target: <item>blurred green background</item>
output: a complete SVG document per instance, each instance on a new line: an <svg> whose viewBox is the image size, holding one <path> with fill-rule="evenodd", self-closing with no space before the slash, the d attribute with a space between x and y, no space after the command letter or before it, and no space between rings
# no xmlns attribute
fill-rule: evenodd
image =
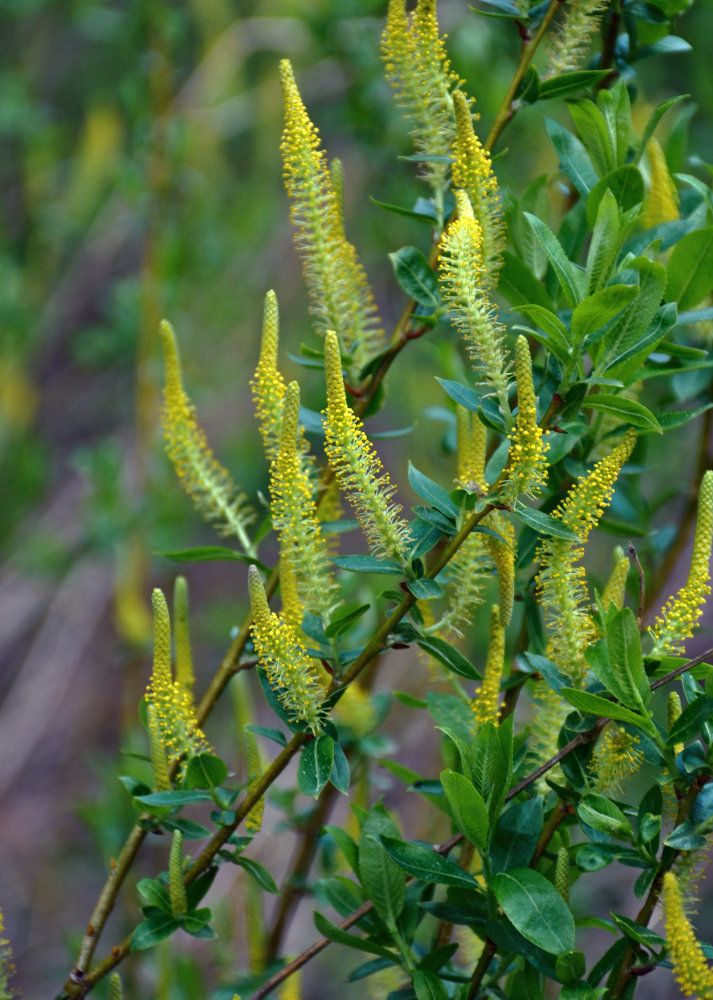
<svg viewBox="0 0 713 1000"><path fill-rule="evenodd" d="M410 165L395 158L411 148L382 76L378 45L385 5L381 0L203 0L176 3L6 0L0 6L0 511L0 797L2 801L0 901L25 996L53 996L66 976L75 942L130 819L129 805L108 767L130 726L149 671L151 587L170 587L176 566L155 553L215 541L181 492L162 451L158 418L161 378L156 325L163 315L172 320L181 343L186 382L215 450L250 494L265 488L266 476L247 386L256 358L264 292L275 287L280 302L286 374L299 371L285 356L312 336L297 260L292 248L278 149L282 121L276 61L291 58L303 96L330 152L345 161L348 234L359 248L389 329L403 306L385 255L405 242L427 248L428 234L408 220L383 213L366 198L409 205L424 193ZM510 79L518 46L513 24L475 16L464 0L443 0L438 9L456 68L476 96L485 134ZM639 84L647 106L681 91L695 95L690 147L706 162L713 161L713 75L710 71L711 3L701 0L680 20L679 35L705 41L696 50L642 63ZM199 685L216 667L245 604L243 567L210 564L189 567ZM518 191L538 174L557 169L538 110L525 108L505 134L496 168L503 186ZM391 427L413 422L424 402L443 405L432 378L420 379L418 393L396 400L387 417ZM405 363L414 374L434 357L432 346L418 344ZM306 381L307 404L321 408L319 385ZM438 445L442 428L422 422L417 430ZM231 727L229 709L222 708L216 726ZM561 101L545 110L567 122ZM102 803L104 821L92 820L96 803Z"/></svg>

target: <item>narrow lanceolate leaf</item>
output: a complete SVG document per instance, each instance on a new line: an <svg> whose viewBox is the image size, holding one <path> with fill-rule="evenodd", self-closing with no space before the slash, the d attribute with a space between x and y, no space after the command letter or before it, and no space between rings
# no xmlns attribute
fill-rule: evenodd
<svg viewBox="0 0 713 1000"><path fill-rule="evenodd" d="M229 474L215 458L196 419L194 408L184 390L177 344L171 324L163 320L160 327L165 369L164 399L161 415L167 452L173 463L180 482L199 510L208 520L213 521L221 534L236 536L247 553L254 556L254 550L245 529L255 518L254 512L247 504L245 495L233 482Z"/></svg>
<svg viewBox="0 0 713 1000"><path fill-rule="evenodd" d="M488 845L489 823L487 806L478 791L464 775L451 770L442 771L440 777L456 826L478 849L483 855L487 850Z"/></svg>
<svg viewBox="0 0 713 1000"><path fill-rule="evenodd" d="M373 295L355 249L345 236L339 194L335 190L318 134L305 109L288 59L279 63L285 113L285 120L281 148L283 156L285 185L291 200L291 218L296 230L295 241L303 260L304 275L309 292L316 326L322 333L329 329L336 331L349 356L360 369L369 355L378 349L382 334Z"/></svg>
<svg viewBox="0 0 713 1000"><path fill-rule="evenodd" d="M491 887L499 904L514 927L528 940L548 953L557 955L573 950L575 942L575 926L571 911L553 885L540 873L528 868L515 868L492 879Z"/></svg>
<svg viewBox="0 0 713 1000"><path fill-rule="evenodd" d="M381 842L390 858L406 873L423 881L472 889L477 888L478 884L475 879L456 864L427 847L417 844L408 843L386 836L381 836Z"/></svg>
<svg viewBox="0 0 713 1000"><path fill-rule="evenodd" d="M323 735L307 743L302 752L298 769L298 787L303 794L317 798L322 790L329 780L332 770L334 759L334 743L330 736Z"/></svg>
<svg viewBox="0 0 713 1000"><path fill-rule="evenodd" d="M406 877L403 872L388 856L380 840L382 835L398 838L400 830L382 806L377 806L363 824L359 845L358 876L369 898L373 902L375 910L390 928L394 928L405 903Z"/></svg>

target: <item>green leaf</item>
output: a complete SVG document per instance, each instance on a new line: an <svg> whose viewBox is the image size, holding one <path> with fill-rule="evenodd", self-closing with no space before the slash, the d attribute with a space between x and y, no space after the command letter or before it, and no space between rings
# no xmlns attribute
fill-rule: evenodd
<svg viewBox="0 0 713 1000"><path fill-rule="evenodd" d="M574 919L566 903L551 883L540 873L528 868L520 867L497 875L492 879L491 888L499 904L514 927L529 941L548 953L557 955L574 950L575 938Z"/></svg>
<svg viewBox="0 0 713 1000"><path fill-rule="evenodd" d="M417 969L413 971L412 979L414 990L417 1000L448 1000L449 995L439 976L435 973L427 970Z"/></svg>
<svg viewBox="0 0 713 1000"><path fill-rule="evenodd" d="M482 680L482 676L468 659L457 649L445 640L435 636L423 636L419 635L415 640L419 647L432 656L450 671L472 680Z"/></svg>
<svg viewBox="0 0 713 1000"><path fill-rule="evenodd" d="M148 949L172 934L180 925L178 919L171 914L156 914L145 920L136 927L131 936L130 943L130 951L136 951Z"/></svg>
<svg viewBox="0 0 713 1000"><path fill-rule="evenodd" d="M405 583L408 589L418 600L428 600L442 597L444 592L442 587L434 580L429 578L420 578L422 579L409 580Z"/></svg>
<svg viewBox="0 0 713 1000"><path fill-rule="evenodd" d="M491 840L490 853L491 871L495 874L517 867L525 867L529 864L543 829L543 803L540 795L531 799L516 803L504 811L499 818Z"/></svg>
<svg viewBox="0 0 713 1000"><path fill-rule="evenodd" d="M162 809L167 808L179 808L189 803L212 800L209 792L196 790L178 790L176 791L168 791L154 792L147 795L135 796L134 800L151 812L154 807Z"/></svg>
<svg viewBox="0 0 713 1000"><path fill-rule="evenodd" d="M324 630L325 637L329 639L339 635L346 631L368 611L370 607L369 603L357 606L353 606L340 609L334 613L329 623Z"/></svg>
<svg viewBox="0 0 713 1000"><path fill-rule="evenodd" d="M522 306L515 306L516 310L522 313L538 325L546 336L545 344L555 355L560 360L565 362L570 358L572 351L572 338L569 330L559 317L550 309L535 304L529 303Z"/></svg>
<svg viewBox="0 0 713 1000"><path fill-rule="evenodd" d="M197 938L210 940L216 938L217 934L208 926L208 922L212 919L212 914L210 908L201 908L203 909L188 912L179 916L178 919L180 926L185 932Z"/></svg>
<svg viewBox="0 0 713 1000"><path fill-rule="evenodd" d="M482 403L481 397L476 390L457 382L447 379L436 377L436 381L440 384L448 395L455 401L469 410L477 413Z"/></svg>
<svg viewBox="0 0 713 1000"><path fill-rule="evenodd" d="M691 851L698 850L705 846L707 842L707 838L697 832L695 824L692 821L688 820L675 828L669 836L665 839L664 844L677 850L684 851Z"/></svg>
<svg viewBox="0 0 713 1000"><path fill-rule="evenodd" d="M188 764L186 774L189 783L193 788L208 789L221 786L228 776L228 770L223 760L216 756L208 753L201 753L191 758Z"/></svg>
<svg viewBox="0 0 713 1000"><path fill-rule="evenodd" d="M170 896L168 890L155 879L149 878L142 878L137 884L137 890L141 896L149 905L153 906L162 911L172 914L172 906Z"/></svg>
<svg viewBox="0 0 713 1000"><path fill-rule="evenodd" d="M387 836L381 836L381 842L390 858L406 873L422 881L464 888L476 889L479 885L474 878L449 859L437 854L430 848L419 844L409 843Z"/></svg>
<svg viewBox="0 0 713 1000"><path fill-rule="evenodd" d="M579 537L573 532L561 523L561 521L541 511L516 503L512 508L512 513L539 534L567 540L579 542Z"/></svg>
<svg viewBox="0 0 713 1000"><path fill-rule="evenodd" d="M358 877L368 897L372 902L376 911L390 929L394 928L404 906L406 895L406 879L403 872L390 860L380 840L381 835L387 835L399 839L400 833L399 828L380 803L372 811L362 825L358 857Z"/></svg>
<svg viewBox="0 0 713 1000"><path fill-rule="evenodd" d="M651 929L636 922L625 916L612 912L611 915L613 920L626 937L635 942L642 944L650 950L655 951L665 948L666 944L666 939Z"/></svg>
<svg viewBox="0 0 713 1000"><path fill-rule="evenodd" d="M324 827L322 832L331 836L354 873L358 875L358 849L357 845L352 838L342 827L333 825L328 825Z"/></svg>
<svg viewBox="0 0 713 1000"><path fill-rule="evenodd" d="M245 728L254 733L275 742L284 748L287 744L286 736L279 730L272 728L250 725Z"/></svg>
<svg viewBox="0 0 713 1000"><path fill-rule="evenodd" d="M261 888L270 893L275 894L279 894L280 890L273 878L267 869L255 860L249 859L241 855L236 855L234 858L235 863L247 871L253 878Z"/></svg>
<svg viewBox="0 0 713 1000"><path fill-rule="evenodd" d="M413 464L409 461L408 474L408 480L415 493L442 513L449 517L454 518L458 517L458 509L450 497L450 493L416 468Z"/></svg>
<svg viewBox="0 0 713 1000"><path fill-rule="evenodd" d="M584 976L586 968L586 961L584 953L580 951L573 950L565 953L557 957L555 966L557 975L561 982L567 984L572 984L577 982Z"/></svg>
<svg viewBox="0 0 713 1000"><path fill-rule="evenodd" d="M489 821L487 807L482 797L475 787L463 774L450 770L443 770L439 776L456 826L479 851L483 855L488 851Z"/></svg>
<svg viewBox="0 0 713 1000"><path fill-rule="evenodd" d="M573 312L571 322L572 335L576 343L581 343L584 347L596 342L608 332L609 324L621 314L637 295L638 290L635 285L615 284L598 290L580 302Z"/></svg>
<svg viewBox="0 0 713 1000"><path fill-rule="evenodd" d="M302 751L299 764L297 777L299 790L304 794L317 798L324 787L330 779L334 760L334 741L326 734L306 743Z"/></svg>
<svg viewBox="0 0 713 1000"><path fill-rule="evenodd" d="M582 70L563 73L557 76L541 81L539 91L539 98L543 100L566 96L587 88L594 86L602 79L607 76L609 71L605 70Z"/></svg>
<svg viewBox="0 0 713 1000"><path fill-rule="evenodd" d="M581 197L586 199L591 189L596 185L598 178L586 148L576 136L560 123L547 117L545 121L548 134L558 156L561 169L570 179Z"/></svg>
<svg viewBox="0 0 713 1000"><path fill-rule="evenodd" d="M610 190L615 198L620 212L625 212L644 202L645 192L643 177L637 167L632 164L625 164L610 172L600 179L591 191L587 199L586 212L588 223L592 229L595 224L600 202L606 190Z"/></svg>
<svg viewBox="0 0 713 1000"><path fill-rule="evenodd" d="M577 814L580 820L593 829L616 839L623 839L629 842L633 843L635 839L634 831L629 821L621 810L609 799L602 795L590 793L582 797L577 806Z"/></svg>
<svg viewBox="0 0 713 1000"><path fill-rule="evenodd" d="M424 222L432 226L436 220L435 215L431 215L424 212L420 212L414 209L409 209L405 207L380 201L370 195L370 201L377 206L391 213L412 218Z"/></svg>
<svg viewBox="0 0 713 1000"><path fill-rule="evenodd" d="M606 412L616 417L621 421L641 429L663 433L661 426L653 413L645 406L637 401L621 396L603 393L589 394L582 403L582 408Z"/></svg>
<svg viewBox="0 0 713 1000"><path fill-rule="evenodd" d="M692 232L683 237L674 248L667 268L666 301L675 301L681 311L695 307L713 291L713 227L709 226Z"/></svg>
<svg viewBox="0 0 713 1000"><path fill-rule="evenodd" d="M658 309L651 322L640 338L632 343L618 355L608 362L607 369L610 375L625 380L626 384L630 384L638 375L637 368L659 344L676 322L676 307L674 303L667 303ZM708 367L706 364L698 367Z"/></svg>
<svg viewBox="0 0 713 1000"><path fill-rule="evenodd" d="M503 263L499 273L497 291L513 306L517 306L530 303L536 304L546 309L552 309L552 303L542 284L522 260L507 250L503 252Z"/></svg>
<svg viewBox="0 0 713 1000"><path fill-rule="evenodd" d="M201 562L208 561L229 560L252 564L264 571L269 571L268 567L256 558L223 546L204 546L168 552L158 552L154 554L179 562Z"/></svg>
<svg viewBox="0 0 713 1000"><path fill-rule="evenodd" d="M659 103L651 114L642 134L640 143L636 151L633 162L638 163L646 149L646 147L656 128L659 122L667 110L679 102L685 99L691 95L680 95Z"/></svg>
<svg viewBox="0 0 713 1000"><path fill-rule="evenodd" d="M418 248L411 246L404 246L397 251L388 255L394 269L396 280L408 296L423 306L434 309L440 304L441 299L436 276L430 266L426 257Z"/></svg>
<svg viewBox="0 0 713 1000"><path fill-rule="evenodd" d="M211 834L210 830L201 824L195 822L184 818L179 817L174 819L164 819L162 822L163 827L169 831L178 830L182 833L184 840L200 840L209 837Z"/></svg>
<svg viewBox="0 0 713 1000"><path fill-rule="evenodd" d="M571 704L580 711L613 720L627 722L640 728L651 735L658 736L657 732L651 721L627 708L599 695L577 689L563 687L560 691L561 695Z"/></svg>
<svg viewBox="0 0 713 1000"><path fill-rule="evenodd" d="M600 109L591 101L587 99L580 99L568 102L568 108L578 133L585 146L594 167L599 177L603 177L618 166L612 136Z"/></svg>
<svg viewBox="0 0 713 1000"><path fill-rule="evenodd" d="M334 787L344 794L348 793L350 785L350 771L348 761L344 752L339 743L334 742L334 760L330 780Z"/></svg>
<svg viewBox="0 0 713 1000"><path fill-rule="evenodd" d="M401 575L403 571L401 566L397 563L390 560L384 560L368 555L348 555L346 556L341 556L332 560L335 565L340 568L351 572L362 573L371 573L388 575L393 574Z"/></svg>
<svg viewBox="0 0 713 1000"><path fill-rule="evenodd" d="M701 730L702 725L710 720L713 715L713 698L705 696L696 698L696 699L687 705L672 727L666 739L667 746L673 746L677 743L684 743L696 736Z"/></svg>
<svg viewBox="0 0 713 1000"><path fill-rule="evenodd" d="M626 606L606 621L606 634L609 657L617 690L610 689L624 705L643 714L652 696L647 676L644 669L640 634L633 611Z"/></svg>
<svg viewBox="0 0 713 1000"><path fill-rule="evenodd" d="M665 430L670 430L678 427L683 426L713 407L713 403L708 403L695 409L678 411L666 411L657 413L656 416L660 426Z"/></svg>
<svg viewBox="0 0 713 1000"><path fill-rule="evenodd" d="M315 926L318 932L328 940L363 952L389 958L394 964L398 964L398 959L394 952L376 942L367 940L348 933L333 924L320 913L315 911L313 917Z"/></svg>
<svg viewBox="0 0 713 1000"><path fill-rule="evenodd" d="M569 261L558 239L545 223L530 213L524 213L549 260L556 275L565 297L570 307L574 308L581 298L584 286L584 275L582 271Z"/></svg>

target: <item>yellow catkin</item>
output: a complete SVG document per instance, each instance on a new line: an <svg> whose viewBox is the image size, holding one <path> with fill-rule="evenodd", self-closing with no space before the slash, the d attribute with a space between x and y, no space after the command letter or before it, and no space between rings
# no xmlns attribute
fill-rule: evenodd
<svg viewBox="0 0 713 1000"><path fill-rule="evenodd" d="M189 693L193 693L194 681L194 676L188 617L189 613L187 580L180 576L175 579L173 605L174 623L175 669L176 683L185 688Z"/></svg>
<svg viewBox="0 0 713 1000"><path fill-rule="evenodd" d="M147 707L147 718L150 748L150 753L155 791L167 791L171 789L171 784L166 753L157 716L157 711L150 703Z"/></svg>
<svg viewBox="0 0 713 1000"><path fill-rule="evenodd" d="M264 893L252 878L244 878L240 887L240 896L244 900L245 912L245 928L246 946L249 971L254 974L262 973L267 963L268 945L263 906Z"/></svg>
<svg viewBox="0 0 713 1000"><path fill-rule="evenodd" d="M496 395L506 418L510 417L508 394L511 377L504 347L504 327L498 318L496 309L487 294L487 275L483 252L482 230L474 215L468 196L463 190L457 190L456 195L458 218L449 224L440 242L438 272L443 298L451 312L451 320L463 336L479 380L488 391Z"/></svg>
<svg viewBox="0 0 713 1000"><path fill-rule="evenodd" d="M243 732L243 743L249 780L248 789L248 795L252 792L262 775L265 765L254 733L246 728ZM248 833L253 834L258 833L262 826L265 800L263 795L246 816L244 825Z"/></svg>
<svg viewBox="0 0 713 1000"><path fill-rule="evenodd" d="M286 389L285 382L278 368L279 322L279 311L277 299L274 291L270 290L266 293L264 305L261 345L258 363L251 384L251 388L266 458L269 464L273 461L279 447L283 400Z"/></svg>
<svg viewBox="0 0 713 1000"><path fill-rule="evenodd" d="M123 1000L123 992L121 980L119 974L115 973L112 973L109 978L109 985L107 995L107 1000ZM2 993L0 993L0 997L2 997Z"/></svg>
<svg viewBox="0 0 713 1000"><path fill-rule="evenodd" d="M667 728L669 732L682 713L682 707L680 695L677 691L671 691L668 696L667 705ZM684 743L680 742L674 745L674 754L677 755L683 751L684 747Z"/></svg>
<svg viewBox="0 0 713 1000"><path fill-rule="evenodd" d="M282 597L287 620L301 626L303 609L314 612L326 621L337 600L337 587L329 569L330 558L319 520L311 482L300 458L299 445L299 416L300 392L297 382L290 382L285 395L279 448L271 467L271 509L273 524L278 534L280 547Z"/></svg>
<svg viewBox="0 0 713 1000"><path fill-rule="evenodd" d="M499 691L504 665L505 643L505 633L500 621L500 610L497 605L493 605L491 610L489 636L489 646L483 680L480 688L470 704L476 726L490 721L497 726L499 713Z"/></svg>
<svg viewBox="0 0 713 1000"><path fill-rule="evenodd" d="M487 445L487 429L477 414L472 412L461 405L456 404L457 430L458 480L466 489L477 492L486 492L487 488L485 477L485 464Z"/></svg>
<svg viewBox="0 0 713 1000"><path fill-rule="evenodd" d="M508 464L508 478L505 489L505 493L510 503L520 495L535 497L540 493L546 481L547 471L546 446L537 419L537 404L534 390L530 350L525 337L519 336L516 342L516 377L518 396L518 409L515 426L509 433L511 443Z"/></svg>
<svg viewBox="0 0 713 1000"><path fill-rule="evenodd" d="M4 935L4 921L2 912L0 909L0 1000L10 1000L17 995L16 991L9 985L9 980L15 973L15 968L13 963L12 952L9 942Z"/></svg>
<svg viewBox="0 0 713 1000"><path fill-rule="evenodd" d="M713 1000L713 973L705 958L692 926L685 912L681 891L675 874L669 871L664 875L663 894L664 913L666 936L675 976L683 993L698 1000Z"/></svg>
<svg viewBox="0 0 713 1000"><path fill-rule="evenodd" d="M569 902L569 854L566 847L560 847L558 850L555 869L554 882L555 887L562 897L565 902Z"/></svg>
<svg viewBox="0 0 713 1000"><path fill-rule="evenodd" d="M198 726L191 694L185 687L173 680L171 665L171 631L168 610L164 596L160 589L154 589L152 597L154 620L154 657L152 674L146 693L147 704L154 710L154 724L169 764L209 749L206 739Z"/></svg>
<svg viewBox="0 0 713 1000"><path fill-rule="evenodd" d="M495 531L502 537L503 541L490 535L485 536L488 550L497 572L500 622L503 628L509 625L512 615L514 599L516 544L515 528L503 515L493 511L485 520L485 525Z"/></svg>
<svg viewBox="0 0 713 1000"><path fill-rule="evenodd" d="M247 504L245 495L234 483L229 474L215 458L196 419L195 411L183 387L179 355L174 330L165 319L160 326L161 341L164 355L165 375L164 400L161 414L166 448L182 486L197 508L208 520L213 521L221 534L236 536L247 553L255 554L245 528L255 519L255 513Z"/></svg>
<svg viewBox="0 0 713 1000"><path fill-rule="evenodd" d="M711 592L710 581L710 560L713 537L713 471L709 470L703 476L699 493L697 518L690 569L685 586L674 596L669 598L650 631L653 641L652 656L681 651L687 638L692 636L700 618L706 599Z"/></svg>
<svg viewBox="0 0 713 1000"><path fill-rule="evenodd" d="M505 229L501 202L496 178L493 172L491 158L473 129L473 118L469 100L463 92L456 90L453 95L453 99L456 127L456 139L452 155L454 159L452 174L454 188L463 190L467 195L482 235L482 256L484 264L484 287L489 290L495 288L505 246Z"/></svg>
<svg viewBox="0 0 713 1000"><path fill-rule="evenodd" d="M581 683L588 668L584 651L597 634L591 615L584 569L579 563L584 551L584 545L611 500L616 480L623 465L631 453L636 439L635 433L631 430L610 454L595 465L590 473L581 477L552 515L580 538L580 544L559 538L546 537L539 548L540 569L536 578L537 591L548 631L547 654L576 686Z"/></svg>
<svg viewBox="0 0 713 1000"><path fill-rule="evenodd" d="M617 546L614 550L612 571L601 597L602 607L606 613L612 603L618 609L623 608L626 590L626 584L630 568L629 557L621 547Z"/></svg>
<svg viewBox="0 0 713 1000"><path fill-rule="evenodd" d="M325 338L325 369L327 388L327 404L325 426L325 451L340 486L353 508L374 556L394 558L405 563L411 540L408 524L397 516L402 507L390 500L395 490L374 449L363 430L361 422L346 402L339 346L336 335L330 331Z"/></svg>
<svg viewBox="0 0 713 1000"><path fill-rule="evenodd" d="M390 0L385 27L382 37L382 51L387 77L395 91L395 99L409 125L417 153L424 156L423 175L434 191L435 202L441 213L449 169L449 162L427 159L436 156L450 157L455 133L452 91L460 81L451 70L444 42L439 32L435 0L418 0L415 11L408 14L404 0Z"/></svg>
<svg viewBox="0 0 713 1000"><path fill-rule="evenodd" d="M471 623L473 610L483 602L485 581L490 577L490 559L488 542L484 534L472 532L465 540L449 564L447 574L447 587L448 609L442 621L441 630L446 629L458 635L462 635L462 627Z"/></svg>
<svg viewBox="0 0 713 1000"><path fill-rule="evenodd" d="M302 984L301 971L297 970L284 980L277 990L276 993L278 1000L302 1000Z"/></svg>
<svg viewBox="0 0 713 1000"><path fill-rule="evenodd" d="M346 240L341 214L341 201L334 189L325 155L321 147L318 131L309 118L296 84L292 68L288 60L281 60L280 71L284 108L284 127L281 145L286 189L291 201L291 219L295 227L295 242L303 261L303 269L316 327L321 332L331 329L336 331L349 355L348 360L361 367L369 355L379 348L383 335L373 295L353 245Z"/></svg>
<svg viewBox="0 0 713 1000"><path fill-rule="evenodd" d="M630 734L622 727L610 722L604 730L597 743L587 768L593 776L593 791L602 794L616 795L621 794L623 781L637 773L643 760L643 753L638 747L639 741L638 737Z"/></svg>
<svg viewBox="0 0 713 1000"><path fill-rule="evenodd" d="M597 29L609 0L571 0L564 8L563 18L557 30L548 36L549 62L545 77L546 78L577 70L581 67L589 46L591 36Z"/></svg>
<svg viewBox="0 0 713 1000"><path fill-rule="evenodd" d="M679 220L679 203L678 192L673 179L669 171L661 145L656 139L651 139L647 146L647 152L650 170L650 186L645 200L644 207L643 223L645 227L652 227L665 222Z"/></svg>
<svg viewBox="0 0 713 1000"><path fill-rule="evenodd" d="M169 890L172 912L176 917L185 914L188 908L183 873L183 836L179 830L174 830L171 844L169 862Z"/></svg>
<svg viewBox="0 0 713 1000"><path fill-rule="evenodd" d="M377 721L377 715L372 696L357 681L348 686L334 708L332 716L338 723L347 725L356 738L364 736L375 728Z"/></svg>
<svg viewBox="0 0 713 1000"><path fill-rule="evenodd" d="M270 684L286 711L308 726L313 733L318 734L322 729L322 719L321 704L323 692L322 679L317 676L309 656L300 639L297 629L270 611L259 572L255 566L249 566L249 589L253 616L252 639L261 665L265 670Z"/></svg>

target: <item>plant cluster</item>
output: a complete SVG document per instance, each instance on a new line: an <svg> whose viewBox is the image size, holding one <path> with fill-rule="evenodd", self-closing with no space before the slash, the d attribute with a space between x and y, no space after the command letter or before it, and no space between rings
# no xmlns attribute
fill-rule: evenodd
<svg viewBox="0 0 713 1000"><path fill-rule="evenodd" d="M713 998L713 973L684 906L713 827L713 649L688 659L685 645L698 627L708 593L713 519L713 472L708 451L710 403L672 409L674 383L696 398L710 386L710 352L690 343L713 317L713 205L710 186L693 174L672 174L656 130L677 98L652 109L639 134L632 123L637 60L681 47L670 31L685 2L624 3L487 0L484 11L511 20L522 41L518 66L487 138L478 137L474 95L452 70L433 0L420 0L410 13L402 0L391 0L382 41L386 74L409 129L427 194L412 206L381 206L422 226L430 247L404 246L390 254L395 279L408 298L390 339L345 224L342 165L328 159L288 61L279 64L284 105L283 172L312 312L315 341L300 348L303 366L324 378L322 414L300 406L300 385L282 375L278 294L266 292L262 342L251 386L270 479L261 513L210 450L184 386L174 330L160 326L166 374L162 418L168 454L186 491L232 546L182 552L182 559L232 558L248 563L249 612L206 691L195 703L186 581L177 579L171 615L162 592L153 592L154 666L141 711L148 738L142 774L122 777L138 816L93 911L62 997L83 997L105 978L120 997L120 963L182 931L199 938L214 937L212 908L202 904L221 864L238 865L249 879L249 967L222 986L257 1000L292 982L299 969L330 944L366 956L350 973L376 996L438 1000L559 996L563 1000L631 998L642 978L663 965L693 997ZM419 501L407 515L406 492L384 469L368 421L383 405L395 362L414 341L430 338L443 344L440 382L452 432L450 480L439 482L410 462L407 482ZM529 105L566 97L573 128L546 119L566 198L551 209L544 176L519 195L500 192L492 153L507 123ZM703 424L693 470L696 494L673 539L656 542L658 500L647 504L643 488L667 432ZM250 851L261 830L265 798L275 794L295 758L298 790L317 804L300 829L297 867L281 889ZM102 930L148 833L170 833L165 872L138 881L142 913L124 940L94 962ZM378 734L394 698L438 730L442 760L420 773L389 757ZM377 760L440 816L447 839L435 847L402 829L369 782ZM635 869L636 916L585 911L571 902L614 863ZM210 743L210 712L230 684L239 705L242 782ZM319 942L289 963L282 952L285 923L303 893L313 896ZM667 587L671 556L696 522L689 578L647 627L651 591ZM612 575L597 589L585 567L595 528L638 541L611 548ZM396 656L429 673L429 691L375 692ZM337 792L351 797L353 823L347 828L327 822ZM576 947L590 926L610 934L610 945L594 956ZM282 895L276 922L269 926L255 889ZM580 66L597 29L603 46L588 69ZM489 635L481 667L469 638L480 631ZM247 675L256 674L265 707L252 706ZM194 803L208 804L207 826L189 817ZM662 900L666 933L649 925ZM265 563L273 538L280 552L272 569ZM533 61L543 39L549 44L539 69Z"/></svg>

